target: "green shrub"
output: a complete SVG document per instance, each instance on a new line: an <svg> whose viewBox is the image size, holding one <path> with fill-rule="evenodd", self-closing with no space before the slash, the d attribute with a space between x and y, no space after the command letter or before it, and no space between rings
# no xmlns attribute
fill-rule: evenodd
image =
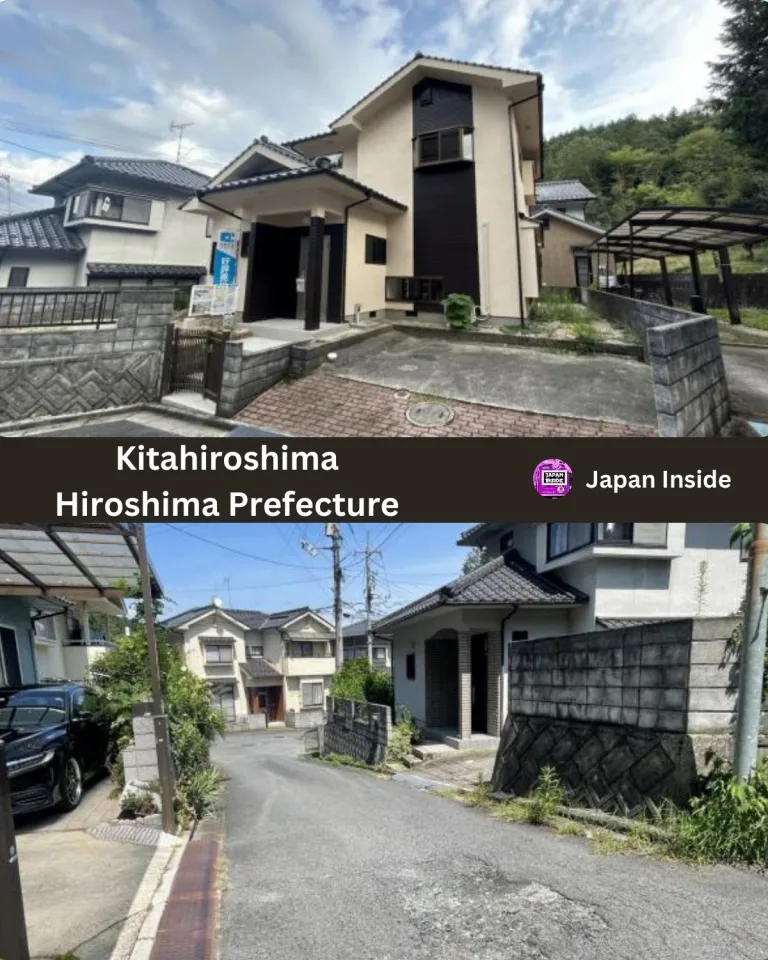
<svg viewBox="0 0 768 960"><path fill-rule="evenodd" d="M535 824L541 824L549 822L556 814L559 808L565 804L566 792L553 766L544 766L541 771L536 785L529 795L529 803L526 809L528 821Z"/></svg>
<svg viewBox="0 0 768 960"><path fill-rule="evenodd" d="M217 769L208 767L185 776L177 781L175 791L175 802L177 813L177 817L181 826L185 827L214 813L218 807L223 790L223 776Z"/></svg>
<svg viewBox="0 0 768 960"><path fill-rule="evenodd" d="M471 329L475 321L475 305L473 299L469 296L461 294L449 294L443 302L447 322L452 329L461 330Z"/></svg>
<svg viewBox="0 0 768 960"><path fill-rule="evenodd" d="M338 698L368 702L393 707L393 682L388 674L371 666L367 658L360 657L346 662L332 678L330 688L331 695Z"/></svg>
<svg viewBox="0 0 768 960"><path fill-rule="evenodd" d="M121 813L130 818L134 818L148 816L158 812L153 795L148 791L141 793L135 793L129 794L122 799L121 804Z"/></svg>
<svg viewBox="0 0 768 960"><path fill-rule="evenodd" d="M402 710L398 720L392 727L387 749L387 760L394 762L398 762L410 755L412 746L417 741L419 734L418 727L407 710Z"/></svg>
<svg viewBox="0 0 768 960"><path fill-rule="evenodd" d="M747 782L741 782L734 776L730 767L721 760L715 760L711 773L704 779L701 793L690 801L690 811L680 812L671 821L673 838L672 847L678 855L697 861L737 863L768 867L768 760L764 758Z"/></svg>

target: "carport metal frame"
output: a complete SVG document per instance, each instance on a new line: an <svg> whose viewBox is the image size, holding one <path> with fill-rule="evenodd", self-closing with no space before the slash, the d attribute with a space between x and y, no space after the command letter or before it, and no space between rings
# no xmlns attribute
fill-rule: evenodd
<svg viewBox="0 0 768 960"><path fill-rule="evenodd" d="M710 250L718 255L721 276L731 324L739 324L741 319L733 285L729 246L768 240L768 212L741 208L720 209L686 206L682 207L647 207L636 210L607 231L589 247L597 253L599 275L601 251L605 251L607 259L612 253L616 262L629 262L629 295L634 299L635 289L634 260L642 258L658 259L660 266L667 306L673 306L666 257L672 255L689 255L694 289L691 307L697 313L706 313L698 256L699 252Z"/></svg>

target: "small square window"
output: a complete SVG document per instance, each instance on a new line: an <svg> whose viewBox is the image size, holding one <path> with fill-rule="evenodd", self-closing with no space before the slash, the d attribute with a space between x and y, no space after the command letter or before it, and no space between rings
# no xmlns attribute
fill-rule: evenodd
<svg viewBox="0 0 768 960"><path fill-rule="evenodd" d="M387 240L383 238L367 234L365 238L365 261L367 264L386 265L387 259Z"/></svg>
<svg viewBox="0 0 768 960"><path fill-rule="evenodd" d="M383 662L386 661L386 648L382 647L373 647L373 657L375 661Z"/></svg>
<svg viewBox="0 0 768 960"><path fill-rule="evenodd" d="M263 645L247 645L247 659L251 660L254 659L259 659L263 658Z"/></svg>
<svg viewBox="0 0 768 960"><path fill-rule="evenodd" d="M440 139L438 133L421 137L420 142L420 163L425 164L439 161L440 157Z"/></svg>
<svg viewBox="0 0 768 960"><path fill-rule="evenodd" d="M409 680L415 680L416 676L416 668L415 653L406 654L406 678Z"/></svg>
<svg viewBox="0 0 768 960"><path fill-rule="evenodd" d="M8 287L26 287L28 283L30 268L24 267L12 267L9 272Z"/></svg>
<svg viewBox="0 0 768 960"><path fill-rule="evenodd" d="M430 87L426 87L421 90L419 98L420 105L423 106L431 105L433 102L433 89Z"/></svg>

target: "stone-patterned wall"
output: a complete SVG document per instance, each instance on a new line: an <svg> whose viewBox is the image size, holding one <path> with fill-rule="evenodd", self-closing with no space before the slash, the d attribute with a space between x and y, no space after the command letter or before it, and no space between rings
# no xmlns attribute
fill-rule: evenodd
<svg viewBox="0 0 768 960"><path fill-rule="evenodd" d="M328 697L326 703L327 720L323 733L323 749L325 753L336 753L346 755L374 767L385 760L392 727L392 713L390 708L386 706Z"/></svg>
<svg viewBox="0 0 768 960"><path fill-rule="evenodd" d="M231 418L253 399L283 379L288 372L290 364L291 345L286 343L273 348L253 353L247 352L243 341L232 340L227 342L225 346L222 385L217 410L217 416Z"/></svg>
<svg viewBox="0 0 768 960"><path fill-rule="evenodd" d="M497 632L489 632L488 637L488 733L494 736L500 736L501 685L502 647L501 633Z"/></svg>
<svg viewBox="0 0 768 960"><path fill-rule="evenodd" d="M31 419L60 414L85 412L159 399L166 331L172 319L173 289L121 290L116 323L100 327L47 330L35 329L18 332L0 331L0 422Z"/></svg>
<svg viewBox="0 0 768 960"><path fill-rule="evenodd" d="M132 743L123 751L122 758L126 783L131 781L143 783L150 783L159 779L158 765L153 717L151 704L139 704L134 707L134 713L132 722L134 738Z"/></svg>
<svg viewBox="0 0 768 960"><path fill-rule="evenodd" d="M461 740L471 740L472 724L471 653L471 636L470 632L460 631L459 636L459 672L460 684L459 695L460 701L459 734Z"/></svg>
<svg viewBox="0 0 768 960"><path fill-rule="evenodd" d="M735 618L684 620L509 644L509 709L494 773L494 787L504 792L525 794L534 786L543 766L553 765L579 801L605 809L632 810L667 796L678 802L688 796L697 772L704 769L709 748L726 758L731 756L737 685L736 660L731 641Z"/></svg>

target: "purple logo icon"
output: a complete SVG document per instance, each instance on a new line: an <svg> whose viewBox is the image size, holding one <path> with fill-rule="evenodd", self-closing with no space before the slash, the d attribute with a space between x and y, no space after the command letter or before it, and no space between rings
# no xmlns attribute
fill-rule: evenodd
<svg viewBox="0 0 768 960"><path fill-rule="evenodd" d="M572 470L564 461L557 459L547 459L538 464L533 475L533 483L537 493L543 497L552 498L558 498L566 496L570 492L572 481Z"/></svg>

